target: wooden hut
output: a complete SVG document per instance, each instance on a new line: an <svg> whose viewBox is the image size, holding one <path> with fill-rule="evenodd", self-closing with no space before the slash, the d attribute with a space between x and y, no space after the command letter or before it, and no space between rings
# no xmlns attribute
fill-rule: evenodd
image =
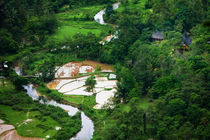
<svg viewBox="0 0 210 140"><path fill-rule="evenodd" d="M164 38L163 32L159 31L154 32L152 34L152 38L153 42L160 41L162 41Z"/></svg>

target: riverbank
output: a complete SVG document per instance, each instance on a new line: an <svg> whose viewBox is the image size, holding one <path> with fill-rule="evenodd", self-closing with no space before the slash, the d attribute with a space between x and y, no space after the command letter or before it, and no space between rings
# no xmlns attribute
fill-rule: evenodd
<svg viewBox="0 0 210 140"><path fill-rule="evenodd" d="M0 118L4 120L6 124L10 124L14 126L16 131L17 131L18 135L26 137L33 137L31 138L38 137L42 138L51 137L56 137L56 135L60 135L60 130L56 129L57 128L65 129L67 123L71 124L73 126L74 130L72 129L70 134L74 135L74 134L80 130L81 121L80 120L80 116L76 116L71 118L67 116L67 120L68 120L65 124L61 122L61 118L57 118L58 113L61 115L63 115L62 119L65 119L66 113L64 110L58 110L57 108L49 107L45 105L39 105L39 103L35 102L33 102L31 98L23 91L17 91L14 87L14 86L8 79L4 79L5 83L6 84L0 86ZM4 137L8 137L11 135L17 136L15 130L8 135L4 135Z"/></svg>

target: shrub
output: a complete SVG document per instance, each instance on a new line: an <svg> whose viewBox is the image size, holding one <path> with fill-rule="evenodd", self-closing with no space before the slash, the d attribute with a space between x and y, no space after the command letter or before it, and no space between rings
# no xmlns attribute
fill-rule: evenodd
<svg viewBox="0 0 210 140"><path fill-rule="evenodd" d="M95 77L96 76L92 75L85 81L85 85L87 86L87 90L89 93L92 89L93 91L93 87L94 89L96 82Z"/></svg>

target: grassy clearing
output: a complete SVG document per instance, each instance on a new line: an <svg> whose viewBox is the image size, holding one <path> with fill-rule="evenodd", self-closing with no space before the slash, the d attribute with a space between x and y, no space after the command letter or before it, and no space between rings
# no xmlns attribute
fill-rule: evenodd
<svg viewBox="0 0 210 140"><path fill-rule="evenodd" d="M23 111L17 111L12 109L12 107L3 105L0 105L0 107L1 119L3 115L4 117L4 118L8 124L12 124L16 129L19 135L29 137L45 137L48 135L52 136L58 131L54 128L57 126L59 126L58 122L57 122L50 117L48 116L42 116L40 112L36 111L31 111L27 112ZM28 119L32 119L32 121L27 123L23 123Z"/></svg>
<svg viewBox="0 0 210 140"><path fill-rule="evenodd" d="M60 13L57 14L56 17L59 23L59 26L55 34L50 37L63 41L74 36L75 34L80 33L86 35L90 32L94 34L102 39L106 36L109 35L112 30L112 27L110 26L104 25L100 25L100 24L95 22L94 19L94 15L102 9L104 8L104 5L98 5L94 6L91 6L83 7L76 9L75 9Z"/></svg>
<svg viewBox="0 0 210 140"><path fill-rule="evenodd" d="M13 84L7 79L2 80L1 78L0 85L0 118L4 120L6 124L9 124L14 125L19 135L23 136L32 137L45 137L48 135L52 136L56 134L58 132L55 128L56 126L60 126L58 122L48 116L43 116L39 111L32 109L36 106L35 104L25 92L16 91ZM32 119L32 121L27 123L23 123L28 119Z"/></svg>
<svg viewBox="0 0 210 140"><path fill-rule="evenodd" d="M69 102L70 102L80 105L78 104L83 104L84 100L85 97L81 95L64 95L63 99L64 97L64 101L65 100Z"/></svg>
<svg viewBox="0 0 210 140"><path fill-rule="evenodd" d="M95 99L96 95L89 96L79 95L62 95L62 97L64 100L69 102L70 103L74 103L78 105L83 105L89 108L90 109L92 109L95 104L96 104Z"/></svg>
<svg viewBox="0 0 210 140"><path fill-rule="evenodd" d="M72 38L75 34L79 34L80 33L86 35L90 32L94 34L102 39L104 36L108 35L111 30L110 29L108 26L100 25L96 23L93 21L71 21L68 23L69 25L64 24L60 26L56 32L52 37L58 40L63 41L69 38ZM102 37L99 36L102 35Z"/></svg>
<svg viewBox="0 0 210 140"><path fill-rule="evenodd" d="M76 20L83 19L87 18L88 15L90 18L90 20L94 20L94 18L93 18L95 14L104 8L105 8L105 5L95 5L93 6L88 6L75 9L69 10L65 12L57 14L58 19L61 20Z"/></svg>

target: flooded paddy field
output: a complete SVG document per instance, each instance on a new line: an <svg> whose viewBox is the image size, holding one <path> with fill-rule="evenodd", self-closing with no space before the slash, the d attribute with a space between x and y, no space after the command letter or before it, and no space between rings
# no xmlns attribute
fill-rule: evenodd
<svg viewBox="0 0 210 140"><path fill-rule="evenodd" d="M65 95L78 95L91 96L96 93L96 102L97 104L93 107L96 109L100 109L104 105L108 103L110 99L114 97L114 93L116 92L117 82L116 80L112 80L108 79L109 75L113 76L114 75L116 79L116 77L113 73L114 71L113 67L111 65L99 63L100 62L90 61L83 61L79 62L70 62L64 65L59 67L59 66L56 67L55 80L54 80L47 84L48 88L58 90L58 92L62 93ZM96 84L92 91L91 92L87 91L87 87L85 84L85 82L91 74L95 75ZM97 73L93 73L100 67L100 72L96 74Z"/></svg>

